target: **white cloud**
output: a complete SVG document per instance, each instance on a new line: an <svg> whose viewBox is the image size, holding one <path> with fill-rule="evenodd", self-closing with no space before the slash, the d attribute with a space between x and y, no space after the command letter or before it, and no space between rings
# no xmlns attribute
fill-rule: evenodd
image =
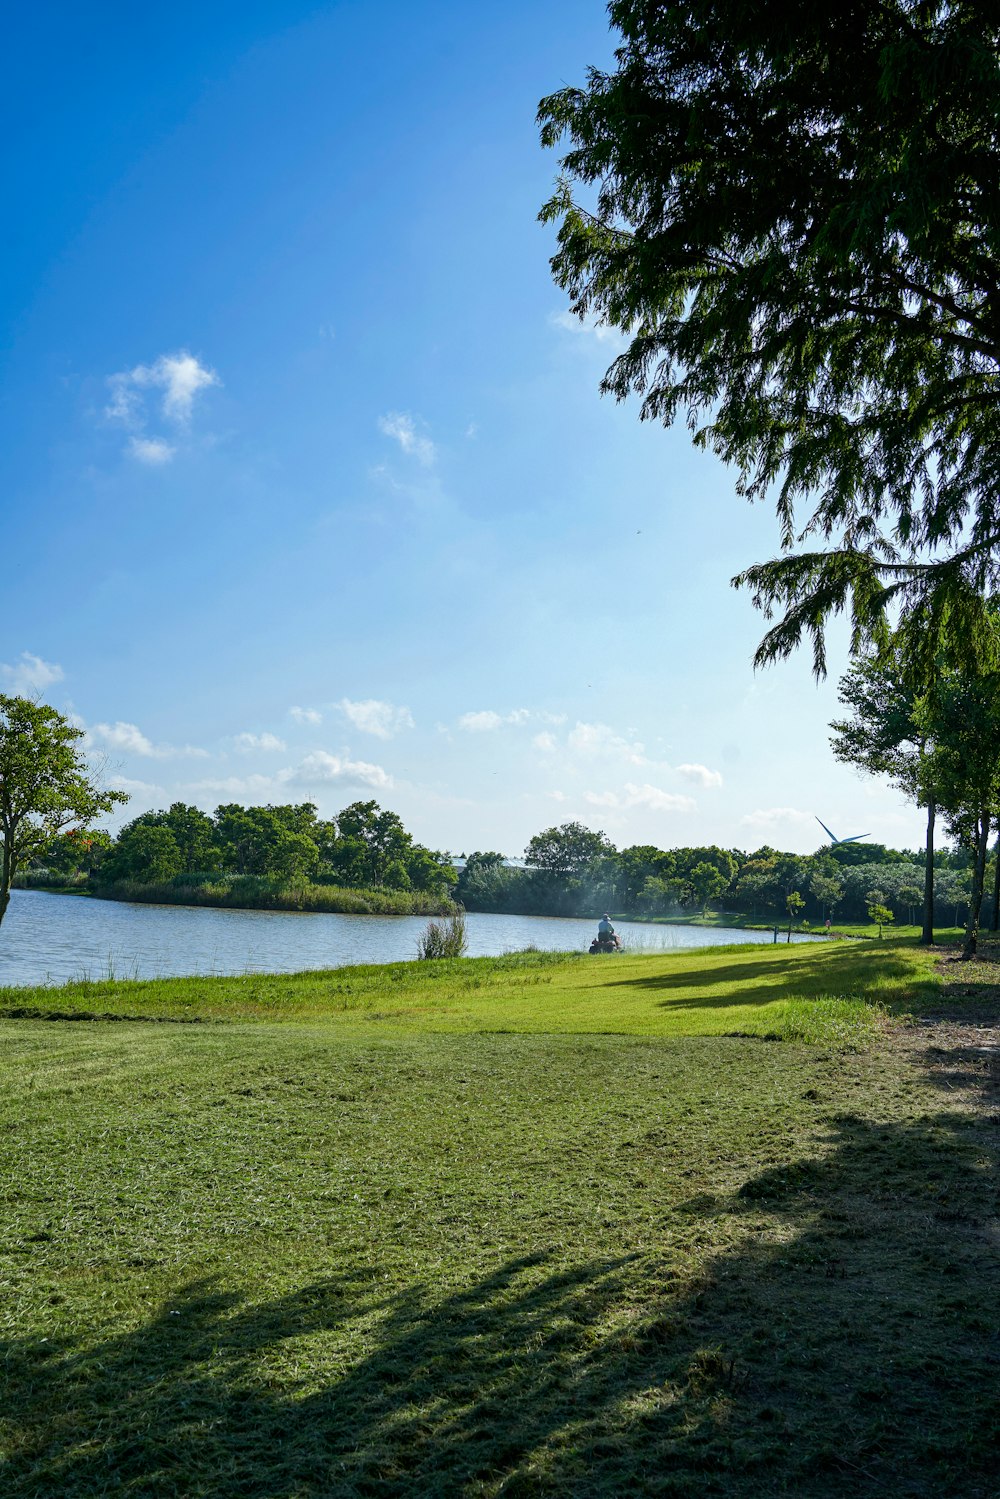
<svg viewBox="0 0 1000 1499"><path fill-rule="evenodd" d="M388 702L374 699L355 701L344 698L337 705L354 726L361 731L383 739L388 739L401 730L414 727L414 720L408 708L396 706Z"/></svg>
<svg viewBox="0 0 1000 1499"><path fill-rule="evenodd" d="M798 826L811 825L814 821L812 814L788 807L777 807L766 809L758 809L740 818L741 825L764 831L773 830L787 825Z"/></svg>
<svg viewBox="0 0 1000 1499"><path fill-rule="evenodd" d="M319 725L322 721L322 714L316 710L294 706L289 709L290 716L298 723L306 725Z"/></svg>
<svg viewBox="0 0 1000 1499"><path fill-rule="evenodd" d="M159 356L152 365L137 365L132 370L114 375L108 381L112 394L108 415L128 423L135 420L141 401L136 392L143 389L162 390L161 413L165 419L184 425L190 420L195 397L201 390L221 384L216 372L201 364L196 357L183 350L173 354Z"/></svg>
<svg viewBox="0 0 1000 1499"><path fill-rule="evenodd" d="M626 810L641 807L652 811L679 812L693 811L696 807L696 801L687 795L672 793L647 783L639 784L626 782L622 793L608 792L586 792L583 798L592 805L619 810Z"/></svg>
<svg viewBox="0 0 1000 1499"><path fill-rule="evenodd" d="M430 439L418 434L413 417L406 413L389 413L378 419L378 425L381 432L397 442L404 454L415 457L424 467L432 465L436 457L436 447Z"/></svg>
<svg viewBox="0 0 1000 1499"><path fill-rule="evenodd" d="M179 756L209 758L205 750L191 746L176 747L164 744L156 745L133 723L118 721L113 724L99 723L90 726L87 731L89 746L97 746L150 758L169 758Z"/></svg>
<svg viewBox="0 0 1000 1499"><path fill-rule="evenodd" d="M24 651L16 665L0 664L0 676L5 687L10 689L11 694L23 696L40 692L57 682L63 680L64 674L62 667L57 664L48 662L28 651Z"/></svg>
<svg viewBox="0 0 1000 1499"><path fill-rule="evenodd" d="M112 788L124 791L132 795L161 793L163 788L155 784L140 780L117 775L113 775L108 778L108 783Z"/></svg>
<svg viewBox="0 0 1000 1499"><path fill-rule="evenodd" d="M500 728L504 722L504 718L499 714L491 710L466 713L459 718L458 725L461 729L471 732L489 732Z"/></svg>
<svg viewBox="0 0 1000 1499"><path fill-rule="evenodd" d="M688 781L706 788L717 788L722 786L723 780L721 773L713 771L698 763L677 765L677 774Z"/></svg>
<svg viewBox="0 0 1000 1499"><path fill-rule="evenodd" d="M176 449L173 445L160 438L148 438L133 436L129 442L129 452L138 461L149 466L161 466L167 463L174 457Z"/></svg>
<svg viewBox="0 0 1000 1499"><path fill-rule="evenodd" d="M209 778L188 785L186 789L191 794L202 792L235 796L270 796L280 790L281 782L280 776L269 776L257 773L242 777Z"/></svg>
<svg viewBox="0 0 1000 1499"><path fill-rule="evenodd" d="M550 315L549 320L550 325L562 331L581 336L591 337L598 342L617 347L623 347L627 340L618 328L599 322L590 313L581 319L568 309Z"/></svg>
<svg viewBox="0 0 1000 1499"><path fill-rule="evenodd" d="M127 450L137 461L153 466L163 465L173 457L176 450L173 444L158 436L145 436L150 414L147 392L159 393L159 416L177 428L186 428L191 419L195 397L204 389L221 384L218 375L185 350L161 355L152 364L135 366L130 370L118 372L107 379L110 396L104 415L111 421L123 426L133 433Z"/></svg>
<svg viewBox="0 0 1000 1499"><path fill-rule="evenodd" d="M255 751L284 751L287 747L285 742L273 734L266 732L258 735L250 732L244 732L235 736L235 746L241 753Z"/></svg>
<svg viewBox="0 0 1000 1499"><path fill-rule="evenodd" d="M545 752L551 752L555 750L557 746L557 742L555 737L550 731L544 731L534 736L532 742L535 747Z"/></svg>
<svg viewBox="0 0 1000 1499"><path fill-rule="evenodd" d="M362 784L379 789L387 789L393 785L392 777L380 766L362 761L354 761L322 751L316 751L307 756L292 773L282 773L282 777L296 784L310 786L335 782Z"/></svg>
<svg viewBox="0 0 1000 1499"><path fill-rule="evenodd" d="M469 732L492 732L507 724L521 725L529 721L532 716L531 711L523 708L516 708L504 715L492 710L483 710L464 714L458 720L458 727Z"/></svg>
<svg viewBox="0 0 1000 1499"><path fill-rule="evenodd" d="M578 721L567 737L570 748L586 756L600 756L620 758L637 766L645 766L651 763L646 756L643 744L637 741L630 741L618 734L608 725L601 723L589 723Z"/></svg>

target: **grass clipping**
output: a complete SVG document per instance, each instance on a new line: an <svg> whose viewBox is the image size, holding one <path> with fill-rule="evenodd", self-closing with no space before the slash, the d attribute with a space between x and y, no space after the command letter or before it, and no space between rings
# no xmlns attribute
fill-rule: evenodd
<svg viewBox="0 0 1000 1499"><path fill-rule="evenodd" d="M849 1050L863 1050L872 1044L889 1024L889 1013L883 1004L858 996L829 996L816 998L791 998L769 1006L741 1028L738 1034L769 1040L838 1046Z"/></svg>

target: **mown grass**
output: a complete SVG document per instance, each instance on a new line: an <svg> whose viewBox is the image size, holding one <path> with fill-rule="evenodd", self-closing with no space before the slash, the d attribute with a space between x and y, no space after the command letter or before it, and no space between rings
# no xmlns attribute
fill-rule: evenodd
<svg viewBox="0 0 1000 1499"><path fill-rule="evenodd" d="M997 1213L996 1116L967 1105L989 1060L953 1042L925 1057L912 1031L888 1032L877 1010L933 1001L927 955L906 946L833 944L811 949L698 952L632 959L566 960L548 954L310 975L249 999L237 980L177 981L219 1025L3 1021L0 1060L0 1490L7 1499L128 1495L135 1499L448 1495L702 1496L993 1495L998 1452L994 1369L1000 1329L992 1229ZM166 983L103 986L108 1004L179 1018ZM751 1010L765 1027L784 1012L783 1036L833 1026L819 1045L693 1031L747 1023ZM68 990L42 990L24 1008L67 1003ZM862 1047L857 1010L875 1020ZM489 1024L506 1004L509 1035Z"/></svg>
<svg viewBox="0 0 1000 1499"><path fill-rule="evenodd" d="M0 988L0 1015L114 1016L168 1020L325 1020L347 1030L548 1033L608 1033L642 1035L753 1033L781 1036L803 1037L801 1001L852 1002L865 1035L870 1027L864 1006L878 1003L907 1008L938 992L932 956L912 943L887 941L881 944L824 943L791 947L740 945L667 954L626 954L607 957L533 952L504 956L352 967L291 975L250 974L233 977L79 981L56 988Z"/></svg>

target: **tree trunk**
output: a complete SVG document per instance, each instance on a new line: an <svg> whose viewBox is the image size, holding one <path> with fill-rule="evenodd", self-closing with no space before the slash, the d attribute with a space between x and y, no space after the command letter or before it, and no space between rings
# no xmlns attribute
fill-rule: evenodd
<svg viewBox="0 0 1000 1499"><path fill-rule="evenodd" d="M920 942L925 945L934 945L934 833L936 809L934 802L929 800L927 811L926 855L925 872L923 926Z"/></svg>
<svg viewBox="0 0 1000 1499"><path fill-rule="evenodd" d="M962 956L963 961L976 956L981 907L984 893L985 873L990 825L990 816L988 811L982 810L977 821L976 854L968 922Z"/></svg>
<svg viewBox="0 0 1000 1499"><path fill-rule="evenodd" d="M994 880L993 903L991 926L992 931L997 932L1000 928L1000 829L998 829L998 836L994 851L995 863Z"/></svg>

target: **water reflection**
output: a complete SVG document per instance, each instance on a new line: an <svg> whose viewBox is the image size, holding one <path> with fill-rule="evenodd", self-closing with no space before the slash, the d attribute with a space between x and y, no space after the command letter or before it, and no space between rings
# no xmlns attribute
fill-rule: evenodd
<svg viewBox="0 0 1000 1499"><path fill-rule="evenodd" d="M284 972L413 959L427 918L244 911L119 903L34 891L14 891L6 918L0 926L0 984L55 984L82 977L151 977L188 974L232 974L250 971ZM476 914L467 916L470 955L492 955L533 945L546 950L584 950L595 930L596 920ZM771 933L620 922L615 925L628 949L664 950L729 942L748 943L771 942ZM817 940L794 935L792 941Z"/></svg>

